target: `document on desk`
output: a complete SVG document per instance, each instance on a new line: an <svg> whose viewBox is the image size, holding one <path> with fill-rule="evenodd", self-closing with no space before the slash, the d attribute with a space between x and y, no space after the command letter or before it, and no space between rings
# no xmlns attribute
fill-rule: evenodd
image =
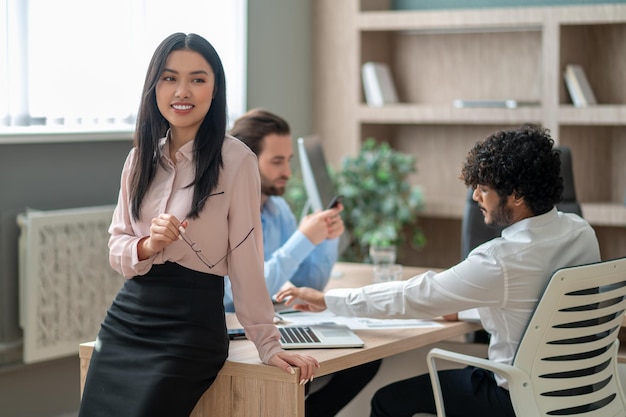
<svg viewBox="0 0 626 417"><path fill-rule="evenodd" d="M335 315L327 310L317 313L313 313L291 310L288 310L276 313L276 317L281 320L280 324L290 325L291 324L306 325L327 324L332 323L345 325L354 330L363 329L377 329L408 328L443 327L441 323L432 320L412 319L377 319L357 317L347 317Z"/></svg>

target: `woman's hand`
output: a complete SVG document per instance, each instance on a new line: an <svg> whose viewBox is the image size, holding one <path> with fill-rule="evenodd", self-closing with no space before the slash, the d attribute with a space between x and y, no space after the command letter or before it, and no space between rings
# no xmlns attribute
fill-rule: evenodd
<svg viewBox="0 0 626 417"><path fill-rule="evenodd" d="M282 351L270 357L269 364L277 367L291 374L295 374L294 366L300 368L300 385L303 385L308 382L313 380L315 369L320 367L319 362L313 357L285 351Z"/></svg>
<svg viewBox="0 0 626 417"><path fill-rule="evenodd" d="M319 312L325 310L326 306L323 292L307 287L294 287L290 288L286 288L279 291L276 295L277 303L286 300L285 305L293 308L297 310L313 312Z"/></svg>
<svg viewBox="0 0 626 417"><path fill-rule="evenodd" d="M188 224L186 220L181 222L174 216L170 214L164 213L152 219L150 229L150 235L143 238L139 241L138 248L138 254L139 260L144 260L163 250L167 246L180 238L180 234L183 233Z"/></svg>

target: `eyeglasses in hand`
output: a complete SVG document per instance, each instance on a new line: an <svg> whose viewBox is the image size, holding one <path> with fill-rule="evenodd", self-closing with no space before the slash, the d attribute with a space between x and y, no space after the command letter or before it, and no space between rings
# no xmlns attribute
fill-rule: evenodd
<svg viewBox="0 0 626 417"><path fill-rule="evenodd" d="M196 243L191 240L182 229L180 234L180 238L192 249L200 261L204 264L210 269L214 267L222 261L237 248L244 243L253 231L254 227L253 226L243 239L233 248L227 251L227 253L214 263L210 262L207 257L203 254L201 249L197 247Z"/></svg>
<svg viewBox="0 0 626 417"><path fill-rule="evenodd" d="M226 258L230 254L242 244L244 243L253 231L254 227L253 226L246 235L235 247L231 249L215 263L210 262L207 257L203 254L201 249L186 235L184 228L181 227L179 228L180 232L179 237L192 249L200 261L204 264L210 269L214 267ZM200 206L210 197L217 195L221 195L225 193L223 191L207 195L199 201L198 201L197 205ZM187 219L186 218L180 222L182 223Z"/></svg>

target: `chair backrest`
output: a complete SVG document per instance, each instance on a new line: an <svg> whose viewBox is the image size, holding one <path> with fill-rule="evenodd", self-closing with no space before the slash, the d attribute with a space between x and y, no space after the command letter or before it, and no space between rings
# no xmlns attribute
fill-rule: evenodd
<svg viewBox="0 0 626 417"><path fill-rule="evenodd" d="M523 415L583 415L587 417L626 416L626 399L620 383L617 368L618 333L626 311L626 258L561 269L552 276L537 306L519 346L513 365L526 373L530 378L534 398L538 409ZM511 397L516 410L529 410L528 392L517 396L517 391L527 389L510 383Z"/></svg>
<svg viewBox="0 0 626 417"><path fill-rule="evenodd" d="M470 188L467 193L464 213L462 221L461 240L461 259L465 259L471 250L479 245L500 235L502 227L487 226L484 222L484 217L480 211L477 204L472 198L473 190ZM556 206L560 211L565 212L579 214L582 218L582 212L580 204L577 200L574 183L571 150L565 146L560 146L555 148L560 151L561 167L560 173L564 181L564 188L562 196L562 201Z"/></svg>
<svg viewBox="0 0 626 417"><path fill-rule="evenodd" d="M572 162L571 149L566 146L559 146L555 148L560 151L560 157L561 165L560 172L564 181L563 183L564 187L561 202L556 206L561 212L574 213L582 217L582 210L576 196Z"/></svg>

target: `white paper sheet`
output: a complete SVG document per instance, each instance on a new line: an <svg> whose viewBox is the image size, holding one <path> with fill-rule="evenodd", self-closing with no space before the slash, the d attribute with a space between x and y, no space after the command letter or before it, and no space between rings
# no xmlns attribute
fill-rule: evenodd
<svg viewBox="0 0 626 417"><path fill-rule="evenodd" d="M276 324L285 325L297 324L302 325L326 324L330 323L341 324L345 325L354 330L361 329L375 329L408 328L443 327L441 323L432 320L412 319L377 319L367 318L338 316L327 310L319 313L315 313L288 311L284 311L280 313L276 313L276 317L282 321Z"/></svg>

